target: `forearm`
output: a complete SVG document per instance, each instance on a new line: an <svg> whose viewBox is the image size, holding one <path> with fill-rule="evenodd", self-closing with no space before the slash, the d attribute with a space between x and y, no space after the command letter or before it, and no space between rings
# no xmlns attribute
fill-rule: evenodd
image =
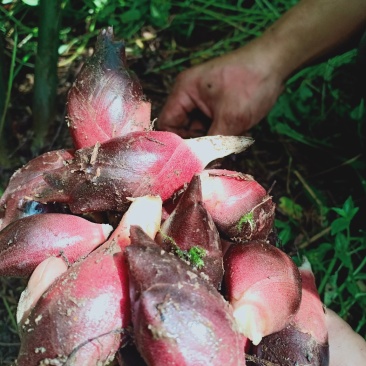
<svg viewBox="0 0 366 366"><path fill-rule="evenodd" d="M284 80L296 70L325 54L329 52L346 41L366 23L366 0L302 0L285 14L264 33L261 37L254 41L260 47L265 47L275 71L278 72Z"/></svg>
<svg viewBox="0 0 366 366"><path fill-rule="evenodd" d="M261 120L271 109L282 92L286 81L293 72L337 48L359 30L366 21L366 0L302 0L285 14L259 37L244 46L222 56L187 70L180 75L158 121L159 128L174 131L185 137L197 137L197 131L192 128L189 113L197 109L213 120L207 134L241 135ZM207 128L201 124L201 131Z"/></svg>

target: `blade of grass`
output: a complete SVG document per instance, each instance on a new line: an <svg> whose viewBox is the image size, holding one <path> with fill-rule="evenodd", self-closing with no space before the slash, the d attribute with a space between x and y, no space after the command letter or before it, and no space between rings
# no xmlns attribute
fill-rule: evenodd
<svg viewBox="0 0 366 366"><path fill-rule="evenodd" d="M0 124L0 140L2 140L3 136L3 131L5 123L5 120L10 101L10 97L13 84L14 76L15 63L17 50L18 38L18 34L16 30L16 28L14 34L14 39L12 55L8 80L7 90L6 95L3 112L1 117Z"/></svg>
<svg viewBox="0 0 366 366"><path fill-rule="evenodd" d="M357 333L361 333L360 332L362 328L366 323L366 314L365 312L362 316L362 319L360 319L358 324L355 330Z"/></svg>
<svg viewBox="0 0 366 366"><path fill-rule="evenodd" d="M0 342L0 346L5 347L19 347L20 345L20 343L14 343Z"/></svg>
<svg viewBox="0 0 366 366"><path fill-rule="evenodd" d="M27 34L29 33L33 33L34 36L37 36L38 30L37 28L32 28L28 27L11 14L11 12L7 11L4 7L0 6L0 12L4 13L6 17L8 17L14 24L19 29L20 29L24 30Z"/></svg>
<svg viewBox="0 0 366 366"><path fill-rule="evenodd" d="M259 4L263 2L263 3L265 6L266 7L274 14L276 18L279 18L280 17L280 13L273 7L271 3L266 0L262 0L258 2L260 3ZM262 4L263 8L265 7Z"/></svg>
<svg viewBox="0 0 366 366"><path fill-rule="evenodd" d="M2 296L2 299L5 307L7 311L8 316L15 331L17 330L17 323L12 311L5 296Z"/></svg>
<svg viewBox="0 0 366 366"><path fill-rule="evenodd" d="M327 147L331 147L331 145L325 141L312 138L309 137L297 131L292 128L287 124L286 123L278 122L273 128L277 133L288 136L289 137L294 140L315 148L317 148L321 146Z"/></svg>
<svg viewBox="0 0 366 366"><path fill-rule="evenodd" d="M204 4L208 4L213 7L215 7L221 9L230 10L236 13L239 13L243 15L255 16L254 15L258 16L263 17L263 11L254 7L247 8L239 6L232 5L225 2L219 2L215 0L208 2L205 0L196 0L196 2Z"/></svg>
<svg viewBox="0 0 366 366"><path fill-rule="evenodd" d="M14 72L14 76L13 74L14 80L18 74L21 70L23 66L34 66L33 64L29 64L27 63L29 59L30 59L32 55L30 54L26 54L21 60L17 60L18 64L18 66Z"/></svg>
<svg viewBox="0 0 366 366"><path fill-rule="evenodd" d="M193 10L197 11L198 12L203 12L203 13L211 16L212 18L220 20L237 29L244 33L249 34L253 36L257 36L260 34L257 32L253 32L249 29L241 26L236 23L231 21L229 17L223 17L222 14L217 13L213 11L206 9L202 7L197 7L193 5L188 6Z"/></svg>
<svg viewBox="0 0 366 366"><path fill-rule="evenodd" d="M360 264L354 271L354 275L356 276L366 265L366 257L365 257Z"/></svg>

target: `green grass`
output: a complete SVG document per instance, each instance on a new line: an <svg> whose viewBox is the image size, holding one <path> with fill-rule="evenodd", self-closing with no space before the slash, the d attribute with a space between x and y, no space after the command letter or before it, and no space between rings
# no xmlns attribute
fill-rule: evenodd
<svg viewBox="0 0 366 366"><path fill-rule="evenodd" d="M357 332L366 338L366 259L366 240L364 220L366 213L366 168L364 156L365 116L365 96L362 86L363 77L356 49L354 48L320 63L300 70L288 81L285 91L265 121L253 130L256 143L241 164L265 186L269 187L276 181L272 193L277 206L276 226L284 249L296 258L307 257L312 264L321 296L326 305L335 310L350 323ZM64 0L63 5L59 70L65 72L85 58L89 48L93 46L99 29L108 25L113 26L117 38L125 38L129 58L146 88L147 95L160 106L167 94L167 85L171 85L178 72L190 66L232 50L259 35L296 1L187 0L183 1L143 0L95 1L73 2ZM0 7L0 30L5 37L5 49L7 97L0 125L6 140L17 146L16 150L2 151L1 160L9 161L10 167L0 166L0 192L5 189L10 173L31 158L29 151L22 146L27 143L13 134L12 121L18 119L19 101L26 103L28 96L22 96L19 89L28 74L33 74L38 28L36 8L17 1ZM0 306L0 364L9 364L12 356L16 355L18 343L14 321L16 303L24 282L2 279Z"/></svg>
<svg viewBox="0 0 366 366"><path fill-rule="evenodd" d="M344 203L342 207L335 207L328 211L324 218L327 225L314 239L306 240L298 245L298 257L300 261L303 256L307 257L311 264L318 281L318 290L326 306L330 307L335 310L359 332L365 337L366 316L364 311L366 304L366 294L365 290L366 268L365 250L366 246L366 231L356 230L356 235L351 227L353 219L360 209L354 206L353 200L350 196ZM291 223L278 222L279 236L285 245L291 241ZM299 218L300 206L293 210L293 202L286 202L288 211L295 220ZM314 241L318 244L310 246ZM332 219L328 220L329 215Z"/></svg>

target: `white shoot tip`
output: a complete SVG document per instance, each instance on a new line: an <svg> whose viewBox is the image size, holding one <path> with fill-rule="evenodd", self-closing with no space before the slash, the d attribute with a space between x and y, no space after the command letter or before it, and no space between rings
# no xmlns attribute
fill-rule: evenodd
<svg viewBox="0 0 366 366"><path fill-rule="evenodd" d="M148 196L138 197L134 199L125 215L122 219L121 224L126 228L128 232L131 225L136 225L141 227L145 232L148 235L153 239L160 228L161 219L162 211L162 200L160 196L146 195Z"/></svg>
<svg viewBox="0 0 366 366"><path fill-rule="evenodd" d="M240 153L253 144L254 140L250 138L242 136L230 136L217 135L213 136L208 136L184 140L184 142L192 151L202 163L204 167L213 160L227 156L227 155Z"/></svg>
<svg viewBox="0 0 366 366"><path fill-rule="evenodd" d="M242 305L235 309L233 313L235 319L238 326L239 331L245 336L251 340L254 345L258 345L262 339L263 335L261 328L261 322L257 315L256 317L257 310L250 305Z"/></svg>

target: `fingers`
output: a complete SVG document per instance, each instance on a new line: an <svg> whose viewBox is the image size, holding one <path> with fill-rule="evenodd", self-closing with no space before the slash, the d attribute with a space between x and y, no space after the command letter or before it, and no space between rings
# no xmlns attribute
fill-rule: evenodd
<svg viewBox="0 0 366 366"><path fill-rule="evenodd" d="M186 95L182 92L172 93L168 99L157 121L157 129L176 133L183 138L189 138L202 136L206 135L210 124L211 120L198 109L197 106L188 95Z"/></svg>
<svg viewBox="0 0 366 366"><path fill-rule="evenodd" d="M197 108L195 94L197 94L191 86L189 79L189 74L183 72L178 77L176 83L161 112L157 122L157 128L160 130L164 130L174 132L179 134L184 132L184 130L188 128L189 120L188 114L196 108Z"/></svg>
<svg viewBox="0 0 366 366"><path fill-rule="evenodd" d="M186 127L188 122L187 113L193 109L194 107L193 103L191 103L190 99L186 94L175 93L170 95L165 105L162 110L157 122L157 128L160 130L178 130Z"/></svg>
<svg viewBox="0 0 366 366"><path fill-rule="evenodd" d="M282 89L282 84L276 76L263 74L263 70L256 65L246 64L233 53L225 57L218 58L185 71L179 75L173 90L165 105L157 122L157 128L177 133L183 138L201 136L205 134L212 135L243 135L263 118L271 109ZM197 109L213 120L212 124L198 121L190 114Z"/></svg>
<svg viewBox="0 0 366 366"><path fill-rule="evenodd" d="M245 135L248 130L258 121L253 118L252 112L249 106L248 101L243 100L238 103L233 104L232 101L237 102L236 98L232 99L229 98L228 100L223 100L217 107L212 124L207 133L209 135L217 135L238 136Z"/></svg>
<svg viewBox="0 0 366 366"><path fill-rule="evenodd" d="M206 85L207 72L205 72L207 66L204 64L184 71L178 75L172 92L168 98L161 112L157 122L157 129L178 133L181 137L196 137L206 134L210 124L210 120L207 116L212 116L212 109L210 106L214 101L206 95L206 89L201 85ZM200 113L196 112L203 111Z"/></svg>
<svg viewBox="0 0 366 366"><path fill-rule="evenodd" d="M217 135L238 136L245 135L250 128L250 123L245 115L241 118L237 116L235 117L225 116L221 117L219 116L214 120L210 129L208 130L207 135Z"/></svg>

